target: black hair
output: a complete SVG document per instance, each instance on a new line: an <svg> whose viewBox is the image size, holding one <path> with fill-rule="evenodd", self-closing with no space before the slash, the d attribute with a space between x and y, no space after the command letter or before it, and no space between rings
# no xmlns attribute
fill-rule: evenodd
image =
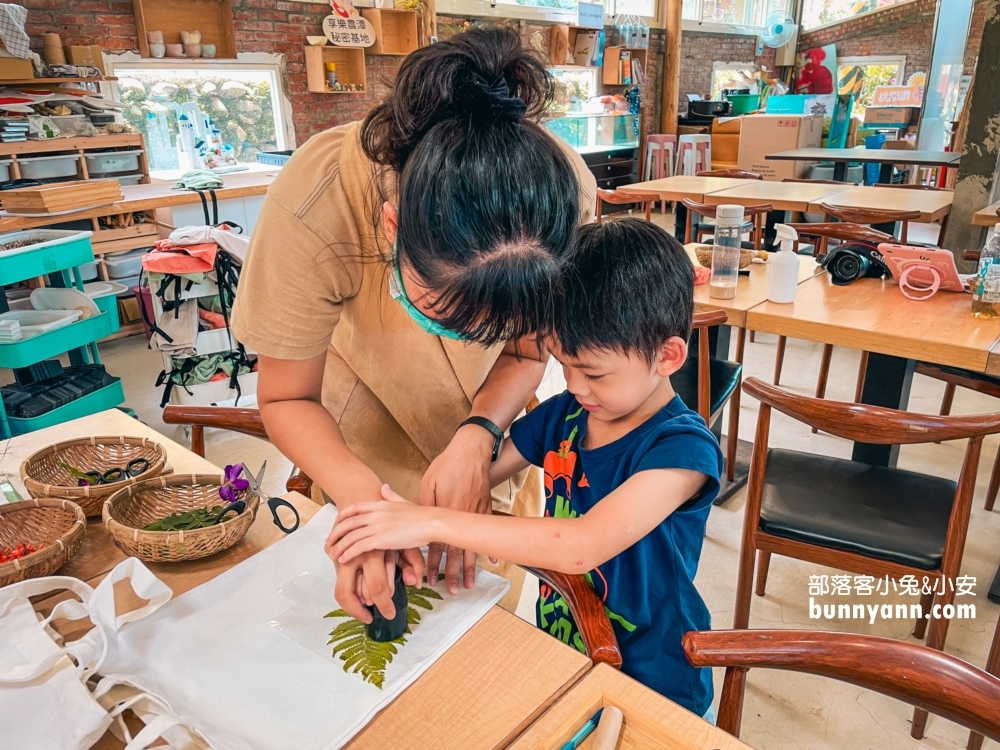
<svg viewBox="0 0 1000 750"><path fill-rule="evenodd" d="M378 205L372 216L381 217L381 203L389 199L384 172L396 173L398 206L397 261L410 267L430 290L437 322L485 345L534 334L550 326L560 261L573 244L580 217L577 174L554 138L535 121L551 103L555 84L536 52L523 48L518 33L513 28L492 26L473 29L411 53L401 65L391 94L371 111L362 125L361 138L365 154L383 170L374 182Z"/></svg>
<svg viewBox="0 0 1000 750"><path fill-rule="evenodd" d="M557 303L555 334L563 351L574 357L583 349L610 350L643 357L649 364L655 362L664 343L673 336L690 339L693 311L694 268L682 245L659 226L640 219L622 219L582 227L576 246L567 259L561 277Z"/></svg>

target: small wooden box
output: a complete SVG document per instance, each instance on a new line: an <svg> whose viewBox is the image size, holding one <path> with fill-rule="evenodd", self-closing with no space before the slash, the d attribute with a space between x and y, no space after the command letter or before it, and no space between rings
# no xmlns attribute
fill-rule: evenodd
<svg viewBox="0 0 1000 750"><path fill-rule="evenodd" d="M416 11L389 9L366 9L361 11L363 17L371 23L374 28L376 41L370 49L371 54L396 55L406 55L418 49L418 28Z"/></svg>
<svg viewBox="0 0 1000 750"><path fill-rule="evenodd" d="M8 213L35 214L54 213L111 204L124 199L119 184L116 180L81 180L28 187L5 191L2 196L3 206Z"/></svg>
<svg viewBox="0 0 1000 750"><path fill-rule="evenodd" d="M201 44L214 44L216 48L216 58L236 58L236 48L233 10L231 0L133 0L133 4L140 54L144 57L150 57L147 31L162 30L166 44L181 42L180 31L201 31Z"/></svg>
<svg viewBox="0 0 1000 750"><path fill-rule="evenodd" d="M609 666L601 664L590 671L585 677L527 729L509 750L559 750L602 706L617 706L623 713L625 719L616 750L752 750L737 739ZM580 750L590 750L593 735L580 745Z"/></svg>
<svg viewBox="0 0 1000 750"><path fill-rule="evenodd" d="M638 59L644 72L646 73L647 53L645 49L611 46L605 48L602 69L602 85L623 85L623 72L620 62L623 57L627 57L628 70L623 71L631 79L631 59ZM631 84L638 83L632 79ZM623 56L623 52L628 54Z"/></svg>
<svg viewBox="0 0 1000 750"><path fill-rule="evenodd" d="M363 49L326 46L305 46L307 82L308 91L315 93L360 93L366 91L365 57ZM354 84L359 87L358 91L332 91L327 88L327 77L325 64L331 62L336 64L337 81L346 84Z"/></svg>
<svg viewBox="0 0 1000 750"><path fill-rule="evenodd" d="M26 59L12 57L8 58L0 58L0 81L9 80L17 80L30 79L34 77L32 65L30 60Z"/></svg>
<svg viewBox="0 0 1000 750"><path fill-rule="evenodd" d="M90 45L84 46L72 45L63 47L65 57L68 63L73 65L88 66L92 66L98 68L102 77L105 73L102 48L98 45Z"/></svg>

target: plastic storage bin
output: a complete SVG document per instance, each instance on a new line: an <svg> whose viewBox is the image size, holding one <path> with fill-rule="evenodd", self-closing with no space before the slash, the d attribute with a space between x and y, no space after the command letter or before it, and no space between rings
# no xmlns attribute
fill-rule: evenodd
<svg viewBox="0 0 1000 750"><path fill-rule="evenodd" d="M203 405L216 403L237 398L237 390L229 388L229 378L190 386L175 385L172 389L170 396L170 403L178 405ZM246 396L256 394L258 373L251 372L237 377L241 393ZM243 405L242 397L239 401L239 406Z"/></svg>
<svg viewBox="0 0 1000 750"><path fill-rule="evenodd" d="M142 269L142 258L149 250L145 248L141 248L124 253L109 255L104 256L104 261L107 267L109 278L116 279L126 279L140 274Z"/></svg>
<svg viewBox="0 0 1000 750"><path fill-rule="evenodd" d="M283 166L288 160L294 152L294 150L286 150L288 151L257 152L256 157L258 163L277 166Z"/></svg>
<svg viewBox="0 0 1000 750"><path fill-rule="evenodd" d="M0 345L0 367L13 368L27 367L38 362L55 357L71 350L80 348L109 335L110 331L110 317L104 314L79 321L16 342ZM49 315L53 313L33 311L12 311L7 315L24 315L32 313Z"/></svg>
<svg viewBox="0 0 1000 750"><path fill-rule="evenodd" d="M0 160L0 182L5 182L11 180L10 167L12 160Z"/></svg>
<svg viewBox="0 0 1000 750"><path fill-rule="evenodd" d="M27 419L8 417L8 422L12 436L23 434L116 407L125 401L122 384L120 379L99 390L81 397L61 407L57 408L38 417Z"/></svg>
<svg viewBox="0 0 1000 750"><path fill-rule="evenodd" d="M0 314L0 320L16 320L20 324L22 333L24 338L37 336L69 325L81 317L82 312L77 310L14 310Z"/></svg>
<svg viewBox="0 0 1000 750"><path fill-rule="evenodd" d="M92 232L42 229L34 229L0 235L0 247L7 243L22 240L33 240L35 244L0 252L0 285L6 285L55 272L73 266L80 266L94 261L90 240Z"/></svg>
<svg viewBox="0 0 1000 750"><path fill-rule="evenodd" d="M120 185L124 186L128 186L140 184L144 175L140 174L132 174L128 175L117 176L116 178Z"/></svg>
<svg viewBox="0 0 1000 750"><path fill-rule="evenodd" d="M46 179L66 177L77 177L79 155L71 155L60 155L22 158L18 160L21 176L25 179Z"/></svg>
<svg viewBox="0 0 1000 750"><path fill-rule="evenodd" d="M98 278L97 260L92 262L83 264L80 267L81 278L85 282L92 281Z"/></svg>
<svg viewBox="0 0 1000 750"><path fill-rule="evenodd" d="M118 307L118 294L128 291L122 284L114 282L98 282L84 285L84 293L91 297L100 309L108 314L110 334L120 330L120 319Z"/></svg>
<svg viewBox="0 0 1000 750"><path fill-rule="evenodd" d="M143 150L91 153L85 154L88 174L93 175L112 174L122 172L133 172L139 169L139 157Z"/></svg>

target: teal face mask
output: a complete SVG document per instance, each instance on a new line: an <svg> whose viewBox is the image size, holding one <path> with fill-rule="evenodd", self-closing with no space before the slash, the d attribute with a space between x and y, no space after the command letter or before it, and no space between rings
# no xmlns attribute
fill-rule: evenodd
<svg viewBox="0 0 1000 750"><path fill-rule="evenodd" d="M394 254L393 271L389 278L389 286L390 296L402 305L411 318L425 331L433 335L456 340L467 340L463 334L444 327L437 321L428 317L413 305L406 295L400 268Z"/></svg>

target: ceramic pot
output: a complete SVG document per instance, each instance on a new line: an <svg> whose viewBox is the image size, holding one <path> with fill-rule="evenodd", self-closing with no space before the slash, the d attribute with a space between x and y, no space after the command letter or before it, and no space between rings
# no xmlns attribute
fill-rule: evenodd
<svg viewBox="0 0 1000 750"><path fill-rule="evenodd" d="M159 30L152 31L147 31L147 39L150 44L164 44L164 39L163 32Z"/></svg>
<svg viewBox="0 0 1000 750"><path fill-rule="evenodd" d="M184 44L166 44L165 47L166 56L173 58L184 57Z"/></svg>
<svg viewBox="0 0 1000 750"><path fill-rule="evenodd" d="M183 45L184 53L189 57L196 58L201 56L202 52L202 45L197 43L188 43Z"/></svg>
<svg viewBox="0 0 1000 750"><path fill-rule="evenodd" d="M163 43L154 43L152 42L148 44L151 57L156 58L163 58L165 54L166 49L166 45Z"/></svg>
<svg viewBox="0 0 1000 750"><path fill-rule="evenodd" d="M186 45L193 44L200 44L201 40L201 32L196 30L197 31L181 31L180 34L182 43Z"/></svg>
<svg viewBox="0 0 1000 750"><path fill-rule="evenodd" d="M207 58L214 58L216 55L216 45L212 44L201 44L201 51L202 57Z"/></svg>

